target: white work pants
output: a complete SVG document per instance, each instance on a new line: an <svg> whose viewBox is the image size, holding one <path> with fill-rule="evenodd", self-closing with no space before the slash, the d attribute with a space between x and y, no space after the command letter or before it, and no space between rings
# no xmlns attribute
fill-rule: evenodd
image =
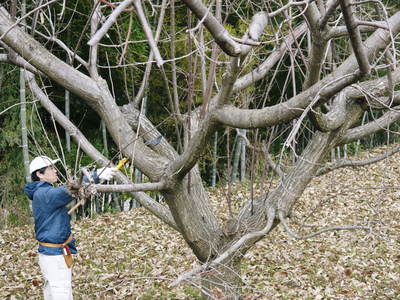
<svg viewBox="0 0 400 300"><path fill-rule="evenodd" d="M44 300L73 300L72 291L72 269L67 267L63 255L57 255L53 256L45 255L39 253L39 265L45 280L44 293Z"/></svg>

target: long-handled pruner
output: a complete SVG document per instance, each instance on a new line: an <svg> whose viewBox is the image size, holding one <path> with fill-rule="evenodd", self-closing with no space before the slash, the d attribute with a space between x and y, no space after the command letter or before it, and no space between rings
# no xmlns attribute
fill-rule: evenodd
<svg viewBox="0 0 400 300"><path fill-rule="evenodd" d="M81 196L83 197L79 197L77 198L81 198L68 212L69 215L74 212L77 208L85 203L86 196L84 195ZM82 181L83 175L89 178L90 178L90 176L85 168L82 168L81 171L82 174L79 182L78 189L79 191ZM118 163L116 167L114 167L118 170L120 170L128 160L128 158L122 158ZM85 192L82 193L78 192L78 195L83 194L85 194ZM91 192L89 191L88 191L89 193Z"/></svg>

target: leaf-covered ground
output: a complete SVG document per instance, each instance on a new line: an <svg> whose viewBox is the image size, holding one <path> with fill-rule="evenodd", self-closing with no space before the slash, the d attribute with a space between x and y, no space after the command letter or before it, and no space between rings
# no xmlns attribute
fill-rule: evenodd
<svg viewBox="0 0 400 300"><path fill-rule="evenodd" d="M400 299L400 213L400 155L395 155L375 165L337 170L314 180L294 210L294 215L290 222L291 228L301 234L307 234L325 227L340 225L371 225L371 231L332 231L307 240L297 240L290 237L280 225L246 254L241 273L246 286L244 291L245 299ZM100 216L94 219L87 219L76 222L73 226L79 249L74 268L74 299L198 299L200 293L187 283L174 288L167 287L178 275L196 266L196 260L179 235L140 207L134 211ZM37 263L36 245L32 225L0 231L0 299L41 299L43 281ZM234 208L250 194L248 186L234 185L230 191ZM226 216L226 189L212 190L212 197L222 217ZM255 185L255 192L268 189L269 183ZM317 225L316 227L302 226L305 224ZM376 155L381 149L368 155Z"/></svg>

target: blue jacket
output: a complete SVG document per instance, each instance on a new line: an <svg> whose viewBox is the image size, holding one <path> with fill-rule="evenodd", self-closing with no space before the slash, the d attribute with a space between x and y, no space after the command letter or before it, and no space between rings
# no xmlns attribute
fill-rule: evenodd
<svg viewBox="0 0 400 300"><path fill-rule="evenodd" d="M58 187L54 187L51 183L42 181L36 181L25 185L24 190L27 195L32 201L32 206L35 223L35 232L37 241L60 244L65 242L71 234L70 218L66 204L73 200L73 197L67 193L67 188L64 186ZM39 245L38 252L47 255L59 255L63 254L61 248L55 248ZM75 242L75 238L68 244L73 254L77 253Z"/></svg>

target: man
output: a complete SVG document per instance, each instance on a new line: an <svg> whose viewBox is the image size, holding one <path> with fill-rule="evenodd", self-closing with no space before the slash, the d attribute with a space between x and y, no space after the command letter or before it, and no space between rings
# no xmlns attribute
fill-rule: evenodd
<svg viewBox="0 0 400 300"><path fill-rule="evenodd" d="M66 205L74 199L67 191L66 186L54 187L52 184L58 181L57 171L54 165L59 159L53 160L46 156L38 156L32 160L29 167L33 182L27 184L24 188L25 192L32 201L32 206L35 223L35 230L36 238L39 242L39 265L45 280L44 295L44 300L72 300L72 258L71 253L76 255L77 251L75 244L75 240L71 234L70 218ZM99 175L97 176L96 171L92 174L95 181L104 180L110 180L116 172L116 168L104 168L97 170Z"/></svg>

